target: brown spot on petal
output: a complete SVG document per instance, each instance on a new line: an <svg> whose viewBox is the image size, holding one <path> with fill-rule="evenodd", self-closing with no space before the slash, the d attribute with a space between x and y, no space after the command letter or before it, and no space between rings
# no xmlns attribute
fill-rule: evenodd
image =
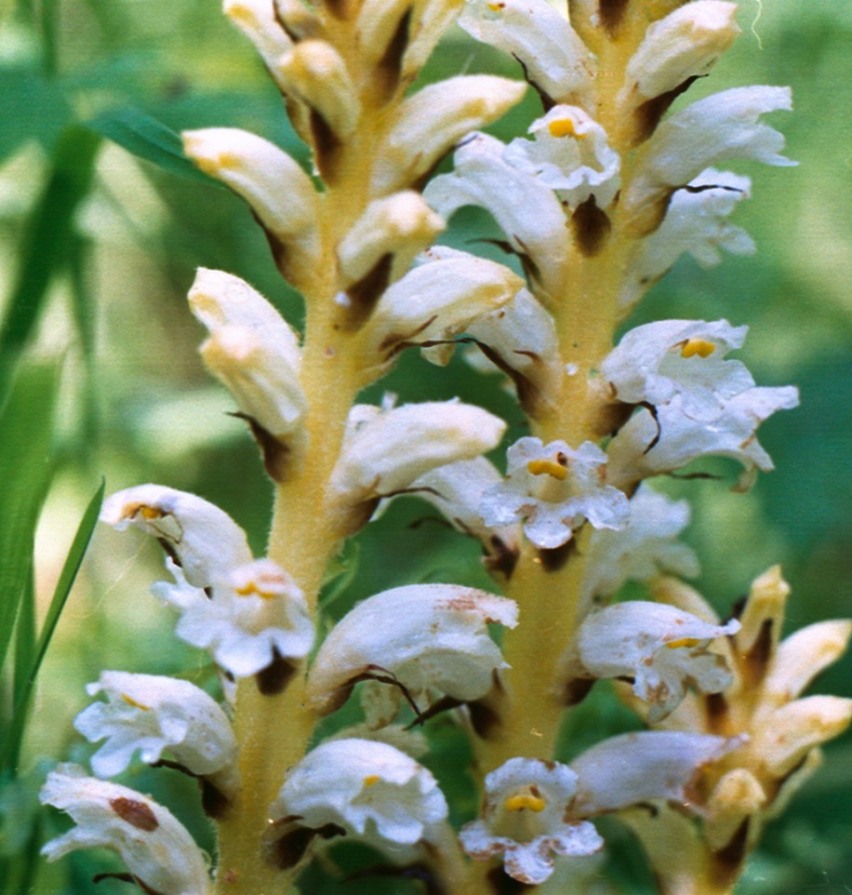
<svg viewBox="0 0 852 895"><path fill-rule="evenodd" d="M109 800L110 807L120 818L132 826L146 832L152 832L159 827L159 823L154 813L147 803L123 797Z"/></svg>

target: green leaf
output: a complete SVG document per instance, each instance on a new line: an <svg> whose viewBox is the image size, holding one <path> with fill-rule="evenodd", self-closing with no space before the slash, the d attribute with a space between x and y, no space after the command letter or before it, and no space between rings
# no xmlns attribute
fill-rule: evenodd
<svg viewBox="0 0 852 895"><path fill-rule="evenodd" d="M52 171L42 194L25 225L20 254L20 266L0 329L0 406L8 391L17 361L39 320L52 278L66 266L71 248L75 214L80 203L89 191L93 175L95 159L100 140L87 130L74 126L65 131L57 146Z"/></svg>
<svg viewBox="0 0 852 895"><path fill-rule="evenodd" d="M32 571L35 530L41 508L52 474L52 453L53 423L59 371L49 366L20 369L7 405L0 414L0 431L4 432L0 450L0 581L0 670L4 666L21 601L26 599Z"/></svg>
<svg viewBox="0 0 852 895"><path fill-rule="evenodd" d="M184 155L180 135L157 119L138 109L129 107L116 109L102 114L87 122L86 126L99 135L114 142L132 154L156 165L169 173L199 181L220 186L216 181L204 174Z"/></svg>
<svg viewBox="0 0 852 895"><path fill-rule="evenodd" d="M40 634L27 678L13 712L13 721L4 746L3 760L0 769L15 767L24 729L27 711L38 673L75 580L98 519L104 495L106 482L102 481L97 491L91 500L82 518L67 556Z"/></svg>

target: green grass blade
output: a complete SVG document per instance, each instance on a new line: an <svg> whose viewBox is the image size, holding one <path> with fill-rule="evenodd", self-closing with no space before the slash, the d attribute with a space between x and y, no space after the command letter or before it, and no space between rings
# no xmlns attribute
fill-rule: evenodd
<svg viewBox="0 0 852 895"><path fill-rule="evenodd" d="M76 126L66 129L57 146L52 171L42 194L25 226L20 255L20 267L0 328L0 406L7 394L18 359L40 318L50 283L55 273L64 268L68 260L76 210L89 191L94 172L95 159L100 141L91 131Z"/></svg>
<svg viewBox="0 0 852 895"><path fill-rule="evenodd" d="M162 169L182 177L204 182L210 185L221 186L218 182L204 174L184 155L180 136L161 121L138 109L129 107L116 109L102 114L87 122L87 127L101 136L114 142L132 154L156 165Z"/></svg>
<svg viewBox="0 0 852 895"><path fill-rule="evenodd" d="M99 516L105 490L105 482L103 480L84 513L67 556L40 634L36 646L35 653L20 699L15 705L12 724L4 750L3 761L0 769L12 768L16 765L29 704L38 673L75 580Z"/></svg>
<svg viewBox="0 0 852 895"><path fill-rule="evenodd" d="M58 374L55 368L36 367L20 369L7 405L0 413L0 558L0 669L4 668L21 602L26 596L32 570L35 530L41 508L53 471L52 445Z"/></svg>
<svg viewBox="0 0 852 895"><path fill-rule="evenodd" d="M33 563L30 563L29 574L20 601L16 620L14 654L13 705L18 703L24 693L29 670L36 647L36 611Z"/></svg>

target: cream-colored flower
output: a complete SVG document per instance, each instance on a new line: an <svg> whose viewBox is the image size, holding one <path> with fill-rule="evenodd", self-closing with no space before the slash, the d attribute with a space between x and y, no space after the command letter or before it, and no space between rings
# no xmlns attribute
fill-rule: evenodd
<svg viewBox="0 0 852 895"><path fill-rule="evenodd" d="M471 0L460 17L459 23L473 38L498 48L520 62L525 76L535 88L549 100L549 105L556 103L570 103L589 98L596 69L596 60L564 16L544 0L502 0L498 3L481 0Z"/></svg>
<svg viewBox="0 0 852 895"><path fill-rule="evenodd" d="M525 91L525 85L509 79L487 75L462 75L428 85L406 99L396 113L395 120L380 149L371 184L371 195L379 196L415 185L452 146L465 135L498 119L521 99Z"/></svg>
<svg viewBox="0 0 852 895"><path fill-rule="evenodd" d="M148 484L129 488L111 495L103 504L100 520L123 532L131 525L156 538L164 547L169 555L176 558L189 584L197 588L207 588L226 578L234 568L253 561L244 531L222 510L200 497L160 485Z"/></svg>
<svg viewBox="0 0 852 895"><path fill-rule="evenodd" d="M395 704L400 704L403 688L408 698L421 701L419 708L425 710L434 693L448 696L462 704L483 698L493 688L495 671L505 667L500 650L488 634L488 623L514 627L517 623L517 606L513 601L471 588L454 585L426 584L395 588L375 595L358 604L333 628L317 654L309 673L307 690L308 700L317 711L328 712L338 707L358 681L373 678L395 686Z"/></svg>
<svg viewBox="0 0 852 895"><path fill-rule="evenodd" d="M107 702L94 702L76 716L73 726L91 742L107 740L91 758L92 767L98 777L112 777L126 770L137 750L144 763L153 764L166 752L185 769L194 775L215 778L220 787L232 790L237 783L235 774L236 740L226 715L216 702L202 690L189 682L169 677L104 670L98 681L87 686L88 695L106 694Z"/></svg>
<svg viewBox="0 0 852 895"><path fill-rule="evenodd" d="M413 854L421 843L427 843L435 830L447 817L449 807L432 774L417 762L394 747L381 742L351 738L344 738L325 742L310 752L289 772L277 798L270 807L271 834L286 836L294 827L321 835L343 834L368 843L395 860L404 860Z"/></svg>

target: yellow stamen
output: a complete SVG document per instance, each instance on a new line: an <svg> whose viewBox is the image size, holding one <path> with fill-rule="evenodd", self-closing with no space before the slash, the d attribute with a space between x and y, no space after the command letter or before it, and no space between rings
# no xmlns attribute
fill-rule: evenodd
<svg viewBox="0 0 852 895"><path fill-rule="evenodd" d="M707 358L715 352L716 348L715 344L707 340L696 338L685 340L681 347L681 355L685 358L689 358L697 355L703 358Z"/></svg>
<svg viewBox="0 0 852 895"><path fill-rule="evenodd" d="M568 136L578 136L573 120L571 118L553 119L548 124L548 130L551 135L558 138Z"/></svg>
<svg viewBox="0 0 852 895"><path fill-rule="evenodd" d="M163 511L156 507L144 505L137 507L136 512L147 520L152 520L161 518L165 515Z"/></svg>
<svg viewBox="0 0 852 895"><path fill-rule="evenodd" d="M235 588L235 593L239 596L245 596L256 595L263 599L267 600L275 598L277 594L273 592L263 590L259 587L258 583L254 581L250 581L241 587Z"/></svg>
<svg viewBox="0 0 852 895"><path fill-rule="evenodd" d="M505 7L505 2L491 2L487 4L489 9L494 12L501 12Z"/></svg>
<svg viewBox="0 0 852 895"><path fill-rule="evenodd" d="M692 647L697 645L701 642L699 638L685 637L683 638L677 639L666 642L666 647L673 649L684 647Z"/></svg>
<svg viewBox="0 0 852 895"><path fill-rule="evenodd" d="M565 465L556 460L548 458L532 460L528 462L527 467L528 471L533 475L539 475L546 474L551 476L563 482L567 477L568 471Z"/></svg>
<svg viewBox="0 0 852 895"><path fill-rule="evenodd" d="M143 711L150 711L150 707L144 704L137 701L131 697L126 694L122 693L121 696L122 700L131 706L135 708L139 709Z"/></svg>
<svg viewBox="0 0 852 895"><path fill-rule="evenodd" d="M378 783L381 779L380 775L373 774L364 777L362 783L365 788L370 787Z"/></svg>
<svg viewBox="0 0 852 895"><path fill-rule="evenodd" d="M509 811L513 811L530 810L537 813L541 812L546 808L547 804L545 799L529 794L518 794L507 798L504 803L504 807Z"/></svg>

